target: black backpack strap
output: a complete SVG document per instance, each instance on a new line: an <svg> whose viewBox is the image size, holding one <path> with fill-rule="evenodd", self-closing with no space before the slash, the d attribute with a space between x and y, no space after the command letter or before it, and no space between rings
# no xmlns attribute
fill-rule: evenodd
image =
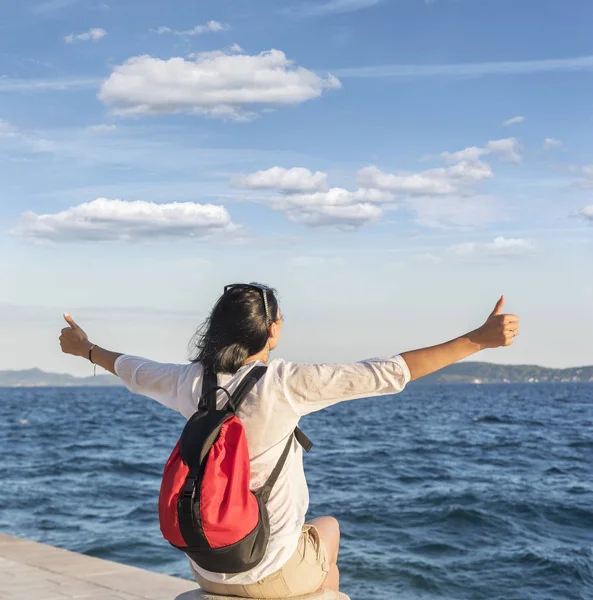
<svg viewBox="0 0 593 600"><path fill-rule="evenodd" d="M303 432L297 427L289 438L281 456L265 484L258 490L256 494L261 497L264 503L267 503L272 490L288 458L294 439L301 445L306 452L309 452L313 444Z"/></svg>
<svg viewBox="0 0 593 600"><path fill-rule="evenodd" d="M198 406L198 410L216 411L216 392L218 388L217 385L217 375L208 367L204 366L204 369L202 385L202 394Z"/></svg>
<svg viewBox="0 0 593 600"><path fill-rule="evenodd" d="M294 432L294 434L298 442L308 454L312 448L313 444L305 434L297 427Z"/></svg>
<svg viewBox="0 0 593 600"><path fill-rule="evenodd" d="M251 369L238 386L226 406L227 410L236 414L248 394L267 370L267 366L259 366Z"/></svg>
<svg viewBox="0 0 593 600"><path fill-rule="evenodd" d="M193 511L194 497L196 485L199 479L199 468L190 469L183 488L177 500L177 511L180 531L185 542L188 546L198 546L201 540L195 529L194 516Z"/></svg>
<svg viewBox="0 0 593 600"><path fill-rule="evenodd" d="M272 490L285 464L293 444L294 436L294 432L289 438L282 454L265 484L256 492L256 495L261 497L264 503L267 503Z"/></svg>

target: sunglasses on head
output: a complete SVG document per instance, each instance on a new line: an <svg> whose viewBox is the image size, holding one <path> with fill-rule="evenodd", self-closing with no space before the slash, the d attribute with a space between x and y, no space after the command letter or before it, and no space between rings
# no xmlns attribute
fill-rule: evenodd
<svg viewBox="0 0 593 600"><path fill-rule="evenodd" d="M233 289L238 288L249 288L258 290L261 294L264 304L266 317L268 324L272 320L270 316L268 301L267 296L267 292L272 290L271 288L265 285L256 283L250 283L248 284L231 284L224 287L224 294Z"/></svg>

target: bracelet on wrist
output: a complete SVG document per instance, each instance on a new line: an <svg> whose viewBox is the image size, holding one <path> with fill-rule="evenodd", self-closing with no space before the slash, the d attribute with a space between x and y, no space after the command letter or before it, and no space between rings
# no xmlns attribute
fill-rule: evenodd
<svg viewBox="0 0 593 600"><path fill-rule="evenodd" d="M93 343L89 349L88 356L89 361L93 364L95 364L93 360L92 359L92 350L97 346L94 344Z"/></svg>

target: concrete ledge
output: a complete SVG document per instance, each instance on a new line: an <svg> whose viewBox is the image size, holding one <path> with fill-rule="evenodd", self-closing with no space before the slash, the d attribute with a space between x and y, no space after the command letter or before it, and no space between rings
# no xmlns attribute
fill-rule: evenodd
<svg viewBox="0 0 593 600"><path fill-rule="evenodd" d="M178 596L175 600L266 600L264 599L242 599L237 597L213 595L200 590L195 590L190 592L186 592ZM315 593L303 596L293 597L289 600L350 600L349 597L341 593L328 591L329 590L321 590Z"/></svg>
<svg viewBox="0 0 593 600"><path fill-rule="evenodd" d="M7 600L172 600L175 596L197 588L195 582L152 572L80 554L0 533L0 600Z"/></svg>
<svg viewBox="0 0 593 600"><path fill-rule="evenodd" d="M47 545L0 533L0 600L174 600L227 600L222 596L215 596L199 590L195 582L76 553ZM321 591L314 594L291 599L296 600L350 600L346 595ZM229 600L241 600L235 597Z"/></svg>

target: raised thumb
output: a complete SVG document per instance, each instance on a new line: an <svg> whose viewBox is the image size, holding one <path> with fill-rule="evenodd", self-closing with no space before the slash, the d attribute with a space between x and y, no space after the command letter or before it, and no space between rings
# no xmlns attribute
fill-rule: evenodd
<svg viewBox="0 0 593 600"><path fill-rule="evenodd" d="M490 316L493 316L502 314L502 310L505 302L505 298L503 294L496 304Z"/></svg>
<svg viewBox="0 0 593 600"><path fill-rule="evenodd" d="M70 325L72 329L76 329L79 328L79 327L73 319L68 313L64 313L64 318L69 325Z"/></svg>

